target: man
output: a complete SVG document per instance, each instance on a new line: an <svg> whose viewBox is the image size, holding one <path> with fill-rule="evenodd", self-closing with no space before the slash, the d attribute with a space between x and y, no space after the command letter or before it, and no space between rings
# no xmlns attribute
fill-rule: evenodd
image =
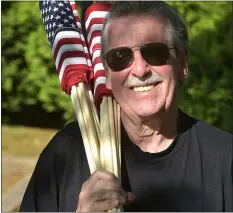
<svg viewBox="0 0 233 213"><path fill-rule="evenodd" d="M115 2L105 21L102 38L102 54L103 62L107 72L106 86L113 91L114 96L121 107L122 129L122 185L113 174L103 171L97 171L91 177L89 171L81 136L77 122L72 122L59 131L44 150L40 157L23 199L21 211L104 211L116 207L120 204L124 206L124 211L233 211L233 175L232 164L233 154L232 135L222 131L187 115L179 110L177 104L177 91L180 83L188 77L188 39L187 30L184 23L175 10L163 2L138 2Z"/></svg>

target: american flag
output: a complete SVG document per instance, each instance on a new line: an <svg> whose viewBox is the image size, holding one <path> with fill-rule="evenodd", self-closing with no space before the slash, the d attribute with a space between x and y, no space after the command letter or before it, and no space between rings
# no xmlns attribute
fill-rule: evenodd
<svg viewBox="0 0 233 213"><path fill-rule="evenodd" d="M71 0L68 2L70 2L74 16L75 20L79 30L80 30L81 39L84 47L85 55L86 56L88 65L91 72L91 77L89 78L94 78L93 73L93 69L92 65L91 58L86 41L83 34L83 30L81 24L81 20L78 13L77 7L75 1Z"/></svg>
<svg viewBox="0 0 233 213"><path fill-rule="evenodd" d="M93 4L87 8L85 15L85 24L87 35L87 40L92 58L92 62L94 70L94 94L96 105L99 106L103 96L112 96L112 92L106 88L105 84L106 78L106 76L104 68L102 62L100 53L101 51L101 31L103 27L103 23L106 16L111 6L111 4L106 2L99 2Z"/></svg>
<svg viewBox="0 0 233 213"><path fill-rule="evenodd" d="M90 75L90 70L83 45L81 28L77 24L70 4L68 0L63 1L49 0L44 1L40 1L39 5L49 42L51 46L56 68L59 78L61 85L61 87L69 96L70 94L71 87L81 81L86 83L88 80L88 75Z"/></svg>

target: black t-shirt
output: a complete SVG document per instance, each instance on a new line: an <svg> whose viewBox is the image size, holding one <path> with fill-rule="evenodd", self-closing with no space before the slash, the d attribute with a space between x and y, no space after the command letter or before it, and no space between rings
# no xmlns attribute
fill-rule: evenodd
<svg viewBox="0 0 233 213"><path fill-rule="evenodd" d="M126 208L125 211L217 211L233 211L233 148L232 135L209 125L202 121L197 120L179 111L179 124L178 135L170 147L162 152L153 154L141 151L139 147L132 143L129 138L122 126L122 186L126 191L132 191L136 197L136 202ZM22 203L20 211L66 211L73 212L77 210L78 198L82 184L89 178L90 173L80 131L77 122L72 122L58 132L43 151L40 156L37 164L25 193Z"/></svg>

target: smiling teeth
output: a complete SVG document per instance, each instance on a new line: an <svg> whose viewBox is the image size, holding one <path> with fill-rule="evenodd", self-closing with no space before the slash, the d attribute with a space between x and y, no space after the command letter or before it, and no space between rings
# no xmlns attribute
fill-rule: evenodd
<svg viewBox="0 0 233 213"><path fill-rule="evenodd" d="M147 86L142 86L131 88L135 91L138 92L142 92L152 90L150 89L154 88L154 85L151 85Z"/></svg>

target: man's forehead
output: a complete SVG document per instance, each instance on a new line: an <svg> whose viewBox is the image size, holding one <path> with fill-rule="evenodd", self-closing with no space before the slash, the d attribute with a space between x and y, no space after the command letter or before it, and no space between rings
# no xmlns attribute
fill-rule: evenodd
<svg viewBox="0 0 233 213"><path fill-rule="evenodd" d="M107 32L108 38L108 48L110 49L115 48L121 46L132 46L145 43L154 42L165 42L165 20L162 18L149 15L140 15L136 16L132 15L118 18L110 21L108 27L108 34Z"/></svg>

